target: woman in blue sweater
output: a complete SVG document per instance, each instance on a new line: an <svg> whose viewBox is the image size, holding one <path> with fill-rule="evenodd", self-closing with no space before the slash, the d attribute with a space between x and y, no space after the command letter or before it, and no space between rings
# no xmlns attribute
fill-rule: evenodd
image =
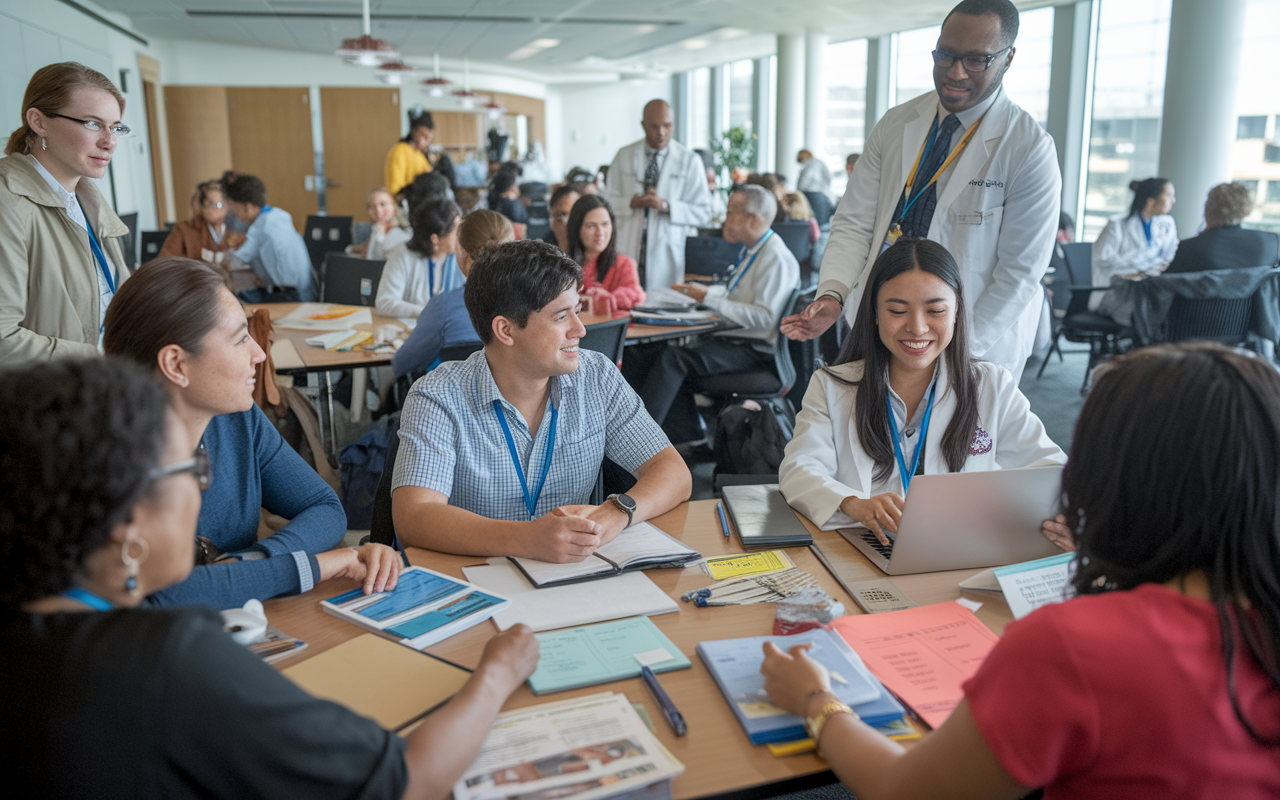
<svg viewBox="0 0 1280 800"><path fill-rule="evenodd" d="M393 549L378 545L330 550L344 538L346 517L335 492L292 449L253 401L254 368L266 355L248 334L245 312L216 271L203 263L177 257L155 260L136 272L126 293L123 284L106 315L104 345L106 354L120 356L150 368L168 391L172 406L210 462L212 478L204 492L197 532L218 550L213 563L196 567L189 578L148 598L150 605L206 605L216 609L238 607L247 600L308 591L315 583L339 575L363 580L366 592L394 588L401 562ZM257 537L261 507L291 522L261 542Z"/></svg>

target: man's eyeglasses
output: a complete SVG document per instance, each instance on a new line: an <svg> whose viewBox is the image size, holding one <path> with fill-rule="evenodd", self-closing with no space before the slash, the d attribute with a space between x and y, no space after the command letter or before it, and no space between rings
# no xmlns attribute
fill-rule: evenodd
<svg viewBox="0 0 1280 800"><path fill-rule="evenodd" d="M932 50L932 56L936 66L948 69L952 67L957 60L961 61L967 72L985 72L999 56L1012 48L1006 47L992 54L979 54L962 56L940 49Z"/></svg>
<svg viewBox="0 0 1280 800"><path fill-rule="evenodd" d="M554 223L566 223L568 220L570 215L566 213L564 214L557 213L550 215L550 221Z"/></svg>
<svg viewBox="0 0 1280 800"><path fill-rule="evenodd" d="M97 120L88 120L76 118L60 114L45 112L45 116L60 118L80 123L87 129L96 133L108 130L118 139L128 137L132 135L132 130L127 126L120 123L114 125L108 126Z"/></svg>
<svg viewBox="0 0 1280 800"><path fill-rule="evenodd" d="M150 479L155 480L186 472L191 472L196 480L201 491L207 490L211 483L211 465L207 452L202 448L196 452L192 458L159 467L152 470L149 474Z"/></svg>

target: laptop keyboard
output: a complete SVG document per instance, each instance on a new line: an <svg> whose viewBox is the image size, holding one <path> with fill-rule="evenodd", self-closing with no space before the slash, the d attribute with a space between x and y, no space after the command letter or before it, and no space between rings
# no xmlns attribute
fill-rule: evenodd
<svg viewBox="0 0 1280 800"><path fill-rule="evenodd" d="M890 557L893 547L892 542L888 545L882 544L873 533L868 532L861 534L863 541L874 549L878 553L886 559Z"/></svg>

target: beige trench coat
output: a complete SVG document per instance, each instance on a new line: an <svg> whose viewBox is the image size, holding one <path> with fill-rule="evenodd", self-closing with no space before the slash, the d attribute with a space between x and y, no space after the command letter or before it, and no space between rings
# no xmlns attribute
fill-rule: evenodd
<svg viewBox="0 0 1280 800"><path fill-rule="evenodd" d="M38 359L96 355L100 323L97 267L86 232L69 217L60 198L25 157L16 155L0 159L0 367ZM117 285L128 277L122 244L128 230L90 180L80 180L76 196L117 276Z"/></svg>

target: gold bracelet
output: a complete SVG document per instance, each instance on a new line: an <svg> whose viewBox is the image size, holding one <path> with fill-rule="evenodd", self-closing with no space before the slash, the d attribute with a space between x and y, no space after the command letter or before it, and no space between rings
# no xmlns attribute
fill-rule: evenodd
<svg viewBox="0 0 1280 800"><path fill-rule="evenodd" d="M816 716L806 719L806 725L816 747L819 741L820 735L828 720L833 716L839 714L850 714L856 719L860 719L857 713L845 703L836 700L825 703L819 710Z"/></svg>

